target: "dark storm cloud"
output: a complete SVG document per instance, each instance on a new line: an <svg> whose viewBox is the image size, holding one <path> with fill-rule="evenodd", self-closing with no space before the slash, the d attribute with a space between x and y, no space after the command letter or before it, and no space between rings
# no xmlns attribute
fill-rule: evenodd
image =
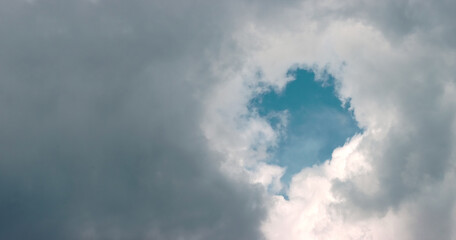
<svg viewBox="0 0 456 240"><path fill-rule="evenodd" d="M260 239L259 224L263 216L262 193L253 186L227 179L217 168L221 157L210 151L199 129L201 110L201 96L216 78L208 70L211 58L217 58L216 54L208 56L208 52L217 52L224 35L237 25L232 16L238 10L233 3L228 4L209 1L50 1L2 1L0 8L0 239Z"/></svg>

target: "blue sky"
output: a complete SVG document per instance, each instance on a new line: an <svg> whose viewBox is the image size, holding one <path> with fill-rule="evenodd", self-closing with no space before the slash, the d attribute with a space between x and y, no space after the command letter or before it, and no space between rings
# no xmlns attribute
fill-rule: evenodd
<svg viewBox="0 0 456 240"><path fill-rule="evenodd" d="M456 1L394 0L303 0L281 1L233 0L229 1L147 0L1 0L0 10L0 239L73 239L153 239L234 240L370 239L375 240L456 239L456 54ZM294 77L280 92L259 92L269 86L281 85ZM327 69L325 86L310 70ZM348 140L331 163L324 164L334 150ZM350 100L350 106L343 107L336 93ZM276 124L285 117L284 111L289 121L286 128ZM355 109L356 120L348 109ZM278 131L271 130L265 119Z"/></svg>
<svg viewBox="0 0 456 240"><path fill-rule="evenodd" d="M332 152L335 148L344 144L346 140L361 130L359 129L351 111L348 109L349 105L343 106L341 102L336 95L334 78L330 77L324 82L315 80L315 74L311 71L300 69L292 70L287 74L294 76L294 80L288 83L283 91L278 93L272 90L258 96L251 101L251 107L257 109L260 116L267 118L271 125L275 126L278 120L273 113L288 110L288 125L285 131L285 137L281 139L277 149L273 149L273 162L288 169L282 179L287 185L295 174L305 167L320 163L330 158Z"/></svg>

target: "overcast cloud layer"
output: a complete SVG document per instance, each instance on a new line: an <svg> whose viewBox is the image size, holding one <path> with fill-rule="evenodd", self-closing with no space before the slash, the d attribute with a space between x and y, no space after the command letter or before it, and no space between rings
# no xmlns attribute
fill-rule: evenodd
<svg viewBox="0 0 456 240"><path fill-rule="evenodd" d="M8 0L0 2L0 239L7 239L379 239L456 239L456 167L456 58L455 1L331 1L210 1L82 0L66 1L48 0L18 1ZM287 191L288 199L274 194L285 189L280 179L285 169L266 161L287 128L287 112L277 113L281 121L278 128L274 128L247 105L251 98L271 87L280 91L290 79L285 73L297 67L313 70L324 82L324 75L329 73L336 79L338 95L343 101L349 101L363 133L352 137L323 164L304 169L294 177Z"/></svg>
<svg viewBox="0 0 456 240"><path fill-rule="evenodd" d="M261 192L241 179L231 180L221 174L218 167L223 157L210 150L199 126L202 116L202 98L217 80L210 72L210 62L217 56L226 31L235 27L230 4L180 1L30 1L1 1L0 6L0 74L0 107L1 111L0 140L1 177L0 184L0 239L260 239L259 224L265 213Z"/></svg>

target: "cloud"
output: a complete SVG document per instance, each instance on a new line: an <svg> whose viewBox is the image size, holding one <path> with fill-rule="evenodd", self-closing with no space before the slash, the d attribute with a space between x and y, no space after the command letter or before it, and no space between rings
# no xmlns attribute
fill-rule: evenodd
<svg viewBox="0 0 456 240"><path fill-rule="evenodd" d="M353 153L341 158L333 155L331 160L320 166L304 169L294 177L290 187L289 200L278 197L263 228L269 239L346 239L454 239L454 187L449 184L455 175L454 160L455 118L454 75L455 50L451 40L454 33L449 15L442 8L451 7L450 3L437 4L431 8L429 21L417 13L426 11L426 4L420 1L375 3L368 1L348 1L337 3L330 1L306 1L301 12L303 16L295 15L295 22L288 21L286 17L276 23L281 29L256 26L250 32L262 45L253 56L254 60L263 71L263 77L273 82L284 77L290 66L303 66L330 73L338 80L340 97L350 102L357 120L365 130L362 137L353 139L338 151L349 151ZM403 18L409 21L401 25L393 25ZM445 28L445 33L436 30ZM354 160L358 164L350 165Z"/></svg>
<svg viewBox="0 0 456 240"><path fill-rule="evenodd" d="M237 3L137 1L38 1L29 2L21 1L2 1L0 31L2 38L0 45L0 110L0 177L0 238L7 239L261 239L259 224L265 213L263 192L243 179L230 179L218 169L224 157L211 150L199 127L204 106L202 99L216 81L216 76L210 71L211 61L217 59L225 32L236 26L232 11Z"/></svg>
<svg viewBox="0 0 456 240"><path fill-rule="evenodd" d="M33 1L3 1L0 5L0 163L0 238L48 239L261 239L263 233L267 239L450 239L455 237L455 162L456 110L454 3L449 0L431 4L424 1L281 1L223 1L69 1L37 0ZM282 188L279 179L284 170L266 161L284 133L287 121L285 112L278 132L248 106L250 99L271 87L280 92L290 79L285 73L298 67L312 69L318 77L328 73L335 77L339 98L350 103L357 121L364 131L333 152L332 159L318 166L304 169L293 178L287 199L273 195Z"/></svg>

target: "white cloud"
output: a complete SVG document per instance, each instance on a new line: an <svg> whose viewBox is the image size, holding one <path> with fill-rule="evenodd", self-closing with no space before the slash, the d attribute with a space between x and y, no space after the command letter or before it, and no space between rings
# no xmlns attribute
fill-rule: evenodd
<svg viewBox="0 0 456 240"><path fill-rule="evenodd" d="M447 2L429 5L422 1L388 1L380 3L372 1L305 1L300 8L278 10L273 21L261 18L238 32L240 46L249 46L250 50L246 56L245 69L259 69L262 74L261 81L281 89L288 80L285 75L290 67L303 66L317 71L326 71L335 76L339 84L338 92L343 100L349 100L357 121L365 130L362 136L356 137L343 147L335 151L332 159L319 166L305 169L294 177L288 193L289 201L277 195L271 207L269 219L262 225L268 239L452 239L456 237L452 228L454 224L455 188L449 184L455 175L456 138L455 101L456 52L451 41L455 35L453 20L446 7L454 9L454 4Z"/></svg>
<svg viewBox="0 0 456 240"><path fill-rule="evenodd" d="M455 2L346 0L274 1L73 1L36 0L32 1L4 1L0 3L0 110L0 162L1 166L0 197L12 202L1 205L0 227L3 238L23 238L27 235L49 239L116 238L205 239L245 239L260 238L257 230L264 213L264 195L257 187L249 185L244 178L270 189L269 214L261 227L268 239L456 239L455 174L456 144L456 59ZM285 169L266 161L284 133L287 112L280 113L282 124L278 131L248 107L249 100L270 85L280 91L290 79L286 74L289 68L308 67L320 74L327 71L337 79L339 97L351 103L356 118L365 131L334 152L332 159L320 165L304 169L294 177L289 188L288 200L273 194L281 190L280 177Z"/></svg>

